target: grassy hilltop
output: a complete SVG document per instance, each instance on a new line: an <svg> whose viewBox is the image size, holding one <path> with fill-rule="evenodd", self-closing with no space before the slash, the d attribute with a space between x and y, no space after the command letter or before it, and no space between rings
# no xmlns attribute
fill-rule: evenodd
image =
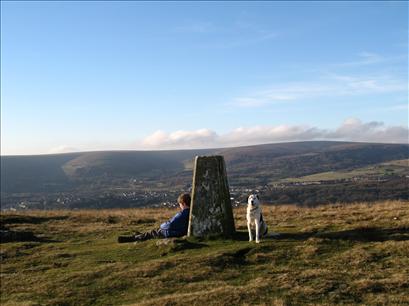
<svg viewBox="0 0 409 306"><path fill-rule="evenodd" d="M17 231L32 231L38 241L1 243L1 305L175 305L179 304L208 305L272 304L283 305L308 304L409 304L409 202L390 201L373 204L360 203L352 205L323 206L315 208L299 208L292 206L264 206L264 215L272 230L283 234L278 238L268 239L258 244L246 242L245 207L235 209L236 228L239 232L236 240L213 239L209 240L187 239L155 240L133 244L117 244L116 237L120 234L146 230L159 225L161 221L173 215L175 211L167 209L148 209L85 211L47 211L1 212L1 226Z"/></svg>

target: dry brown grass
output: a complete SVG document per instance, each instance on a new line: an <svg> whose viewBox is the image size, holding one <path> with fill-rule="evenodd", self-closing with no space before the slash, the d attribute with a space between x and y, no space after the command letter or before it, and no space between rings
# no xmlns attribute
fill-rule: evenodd
<svg viewBox="0 0 409 306"><path fill-rule="evenodd" d="M409 202L388 201L370 204L366 203L322 206L315 208L300 208L288 205L263 207L263 212L271 231L283 234L278 238L265 240L259 245L247 242L245 207L234 209L235 220L239 233L237 240L217 240L178 239L163 243L152 241L136 244L116 244L117 235L152 229L175 213L174 209L140 209L2 212L1 217L2 223L14 230L32 230L43 241L6 243L1 245L1 305L187 305L241 305L358 304L372 305L393 304L409 304Z"/></svg>

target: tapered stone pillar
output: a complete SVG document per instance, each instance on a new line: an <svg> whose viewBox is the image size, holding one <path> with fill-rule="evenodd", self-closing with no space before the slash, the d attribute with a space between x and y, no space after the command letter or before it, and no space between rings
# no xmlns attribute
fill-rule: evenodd
<svg viewBox="0 0 409 306"><path fill-rule="evenodd" d="M231 237L235 232L234 220L224 159L222 156L197 156L195 160L192 189L192 198L189 221L188 236L193 236L200 237L214 235L221 235L227 237Z"/></svg>

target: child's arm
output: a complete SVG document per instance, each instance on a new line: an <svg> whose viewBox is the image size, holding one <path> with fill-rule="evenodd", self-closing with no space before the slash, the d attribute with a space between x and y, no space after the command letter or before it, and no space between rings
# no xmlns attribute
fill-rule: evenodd
<svg viewBox="0 0 409 306"><path fill-rule="evenodd" d="M173 225L177 222L181 215L181 212L179 212L169 220L165 222L160 225L160 228L164 230L168 230L172 228L172 224Z"/></svg>

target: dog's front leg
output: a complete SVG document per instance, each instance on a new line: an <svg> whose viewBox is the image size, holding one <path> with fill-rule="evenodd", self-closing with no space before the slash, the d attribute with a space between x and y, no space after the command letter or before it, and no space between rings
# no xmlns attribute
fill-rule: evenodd
<svg viewBox="0 0 409 306"><path fill-rule="evenodd" d="M256 243L259 243L260 241L260 222L257 218L255 221L256 233Z"/></svg>
<svg viewBox="0 0 409 306"><path fill-rule="evenodd" d="M247 220L247 224L249 235L249 241L252 241L253 239L252 233L251 230L251 221L249 220Z"/></svg>

